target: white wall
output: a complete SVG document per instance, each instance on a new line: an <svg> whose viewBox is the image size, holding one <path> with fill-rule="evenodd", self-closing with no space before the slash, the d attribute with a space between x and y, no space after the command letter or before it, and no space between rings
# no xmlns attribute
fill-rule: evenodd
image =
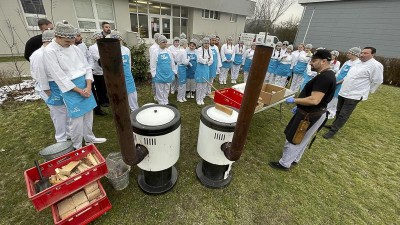
<svg viewBox="0 0 400 225"><path fill-rule="evenodd" d="M197 34L200 35L204 34L208 35L211 34L215 34L219 36L222 42L225 42L225 37L231 36L234 38L234 42L236 43L240 34L244 31L245 21L245 16L237 16L237 22L230 22L230 14L226 13L220 13L220 20L202 19L202 9L193 9L193 15L192 20L193 24L192 29L193 34Z"/></svg>

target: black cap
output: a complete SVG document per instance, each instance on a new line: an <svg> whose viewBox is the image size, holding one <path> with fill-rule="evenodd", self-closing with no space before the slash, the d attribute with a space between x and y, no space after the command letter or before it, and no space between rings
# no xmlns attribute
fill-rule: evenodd
<svg viewBox="0 0 400 225"><path fill-rule="evenodd" d="M327 61L331 61L332 59L332 57L330 51L323 49L319 49L321 50L317 50L313 55L312 58L315 59L326 59Z"/></svg>

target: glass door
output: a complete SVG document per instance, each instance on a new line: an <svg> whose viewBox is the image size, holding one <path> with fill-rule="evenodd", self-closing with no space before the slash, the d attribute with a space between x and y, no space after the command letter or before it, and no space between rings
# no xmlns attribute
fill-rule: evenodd
<svg viewBox="0 0 400 225"><path fill-rule="evenodd" d="M156 33L160 33L163 34L169 41L171 38L171 19L170 17L156 16L151 16L150 18L149 25L150 23L149 29L150 27L150 34L151 38L154 38L154 34Z"/></svg>
<svg viewBox="0 0 400 225"><path fill-rule="evenodd" d="M167 39L171 39L171 23L170 25L171 19L169 18L161 18L162 24L161 22L162 26L162 33Z"/></svg>

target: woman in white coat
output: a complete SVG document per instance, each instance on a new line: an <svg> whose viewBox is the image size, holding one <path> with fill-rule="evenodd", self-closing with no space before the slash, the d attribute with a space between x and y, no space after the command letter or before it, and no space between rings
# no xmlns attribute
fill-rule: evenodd
<svg viewBox="0 0 400 225"><path fill-rule="evenodd" d="M311 52L312 46L311 44L307 44L305 47L305 51L301 51L299 50L297 57L294 57L292 61L293 73L292 81L291 84L290 89L295 92L299 91L300 87L302 84L304 80L304 74L307 69L307 65L309 64L312 54Z"/></svg>
<svg viewBox="0 0 400 225"><path fill-rule="evenodd" d="M333 50L332 52L331 50L332 59L330 65L331 69L336 73L338 72L340 68L341 62L337 60L338 55L339 57L339 52L335 50Z"/></svg>
<svg viewBox="0 0 400 225"><path fill-rule="evenodd" d="M197 63L195 75L196 87L196 103L199 105L204 105L204 99L206 95L208 90L207 85L208 85L207 81L209 81L210 77L210 67L213 63L213 54L211 49L210 48L210 40L208 37L204 37L202 41L202 45L203 46L198 49L197 50Z"/></svg>
<svg viewBox="0 0 400 225"><path fill-rule="evenodd" d="M223 44L221 48L221 56L222 66L220 71L219 80L220 84L226 84L228 73L232 66L235 55L234 47L232 43L233 41L232 37L228 37L227 39L227 43Z"/></svg>
<svg viewBox="0 0 400 225"><path fill-rule="evenodd" d="M256 46L256 44L254 43L252 43L251 48L246 50L244 54L243 53L243 58L242 62L244 74L244 81L246 84L249 74L252 63L255 50Z"/></svg>
<svg viewBox="0 0 400 225"><path fill-rule="evenodd" d="M231 80L232 84L236 84L236 81L238 77L241 64L243 63L243 55L246 50L246 48L244 44L244 41L240 40L236 46L235 44L234 51L234 58L232 67L231 72Z"/></svg>

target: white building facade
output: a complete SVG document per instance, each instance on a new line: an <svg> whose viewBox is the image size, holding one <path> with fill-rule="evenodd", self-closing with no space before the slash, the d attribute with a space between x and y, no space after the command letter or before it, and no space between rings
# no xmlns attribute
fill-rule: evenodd
<svg viewBox="0 0 400 225"><path fill-rule="evenodd" d="M14 46L13 54L22 54L24 50L24 45L29 38L40 33L37 23L38 19L45 18L55 22L64 20L81 29L83 36L87 36L96 31L101 30L101 23L105 21L109 22L113 29L119 30L129 44L134 45L138 37L143 38L146 42L151 43L153 35L158 32L164 34L171 43L173 38L184 32L189 38L199 35L217 34L224 43L225 37L232 36L236 41L244 29L246 17L250 15L255 6L255 2L248 0L167 0L162 1L142 0L15 0L11 1L5 0L0 0L0 10L3 14L0 18L0 29L5 35L0 38L0 55L11 55L10 45Z"/></svg>

